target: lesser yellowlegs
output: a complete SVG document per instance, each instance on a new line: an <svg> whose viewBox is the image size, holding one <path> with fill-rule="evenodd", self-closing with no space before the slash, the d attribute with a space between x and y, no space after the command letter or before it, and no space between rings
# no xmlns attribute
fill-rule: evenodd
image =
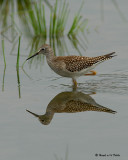
<svg viewBox="0 0 128 160"><path fill-rule="evenodd" d="M76 85L77 87L77 83L76 78L85 75L96 75L96 72L91 70L93 69L99 64L104 61L110 59L115 56L115 52L110 53L105 55L94 57L76 56L61 56L55 57L53 49L47 44L45 44L41 46L37 53L26 59L28 60L40 54L42 54L46 56L47 62L51 69L56 73L61 76L66 77L72 78L75 87ZM92 73L89 73L90 72Z"/></svg>
<svg viewBox="0 0 128 160"><path fill-rule="evenodd" d="M28 110L25 111L27 111L37 117L38 117L40 122L45 125L48 125L51 121L52 120L55 113L72 113L88 111L92 111L103 112L111 113L113 114L117 112L110 109L100 105L97 103L95 101L90 95L82 93L83 92L63 92L61 93L60 93L53 98L48 105L46 111L46 113L42 115L39 115Z"/></svg>

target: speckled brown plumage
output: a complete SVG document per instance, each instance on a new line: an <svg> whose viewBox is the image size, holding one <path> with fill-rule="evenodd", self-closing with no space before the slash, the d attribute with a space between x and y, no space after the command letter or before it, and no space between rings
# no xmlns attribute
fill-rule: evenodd
<svg viewBox="0 0 128 160"><path fill-rule="evenodd" d="M105 107L100 105L96 103L94 99L92 97L81 92L63 92L61 93L60 93L53 98L48 105L46 111L46 113L42 115L38 115L28 110L27 111L35 116L39 118L39 120L41 123L46 125L50 123L55 113L72 113L88 111L92 111L103 112L111 113L113 114L117 112Z"/></svg>
<svg viewBox="0 0 128 160"><path fill-rule="evenodd" d="M89 67L95 65L93 64L99 63L106 60L110 59L115 55L112 55L116 52L113 52L102 56L94 57L90 57L74 56L69 56L63 57L65 56L60 57L56 57L54 61L56 62L59 61L59 62L61 61L65 63L66 65L66 69L71 72L75 72L80 71L84 69L89 68Z"/></svg>
<svg viewBox="0 0 128 160"><path fill-rule="evenodd" d="M90 111L105 112L112 113L114 112L110 109L105 107L98 107L92 104L84 102L71 100L70 102L69 100L66 104L66 106L64 110L62 111L65 112L70 113L81 112L86 111Z"/></svg>
<svg viewBox="0 0 128 160"><path fill-rule="evenodd" d="M93 104L77 100L72 100L68 101L65 105L64 109L54 108L54 112L59 113L72 113L79 112L90 111L105 112L110 113L114 113L114 111L108 108L102 106L102 107L97 106Z"/></svg>

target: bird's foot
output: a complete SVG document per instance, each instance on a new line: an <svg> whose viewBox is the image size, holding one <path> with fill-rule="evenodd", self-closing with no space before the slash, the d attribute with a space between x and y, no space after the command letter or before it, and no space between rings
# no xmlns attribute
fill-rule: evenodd
<svg viewBox="0 0 128 160"><path fill-rule="evenodd" d="M96 75L98 73L95 71L91 71L89 71L93 73L84 74L87 76L90 75Z"/></svg>
<svg viewBox="0 0 128 160"><path fill-rule="evenodd" d="M72 87L77 88L77 81L74 79L72 79L73 83L74 86Z"/></svg>
<svg viewBox="0 0 128 160"><path fill-rule="evenodd" d="M97 93L95 92L93 92L88 95L93 95Z"/></svg>

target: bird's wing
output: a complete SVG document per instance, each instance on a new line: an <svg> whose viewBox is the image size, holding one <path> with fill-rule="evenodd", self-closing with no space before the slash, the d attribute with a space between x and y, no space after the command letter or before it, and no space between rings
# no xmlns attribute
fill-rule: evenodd
<svg viewBox="0 0 128 160"><path fill-rule="evenodd" d="M64 108L63 112L72 113L78 112L89 111L105 112L112 113L113 114L117 112L115 111L114 111L106 107L101 106L97 104L95 105L94 105L90 103L83 102L78 100L79 101L75 100L71 100L67 102L66 105L65 110Z"/></svg>
<svg viewBox="0 0 128 160"><path fill-rule="evenodd" d="M88 67L93 65L93 63L90 57L75 56L68 56L66 57L65 57L64 61L66 65L66 69L71 72L75 72L80 71L86 68L88 68Z"/></svg>
<svg viewBox="0 0 128 160"><path fill-rule="evenodd" d="M112 55L116 52L113 52L102 56L94 57L90 57L74 56L70 56L56 57L56 61L63 62L66 64L66 69L71 72L75 72L80 71L94 65L95 64L97 64L109 59L110 59L115 55Z"/></svg>

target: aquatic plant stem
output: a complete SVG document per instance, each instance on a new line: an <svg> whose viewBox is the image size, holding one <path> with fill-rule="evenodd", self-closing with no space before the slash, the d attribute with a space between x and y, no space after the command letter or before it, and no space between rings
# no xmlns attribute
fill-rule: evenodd
<svg viewBox="0 0 128 160"><path fill-rule="evenodd" d="M19 64L20 52L20 41L21 37L19 35L19 40L18 49L17 56L17 60L16 67L19 68Z"/></svg>
<svg viewBox="0 0 128 160"><path fill-rule="evenodd" d="M2 40L2 48L3 52L4 64L6 68L6 62L4 49L4 40Z"/></svg>

